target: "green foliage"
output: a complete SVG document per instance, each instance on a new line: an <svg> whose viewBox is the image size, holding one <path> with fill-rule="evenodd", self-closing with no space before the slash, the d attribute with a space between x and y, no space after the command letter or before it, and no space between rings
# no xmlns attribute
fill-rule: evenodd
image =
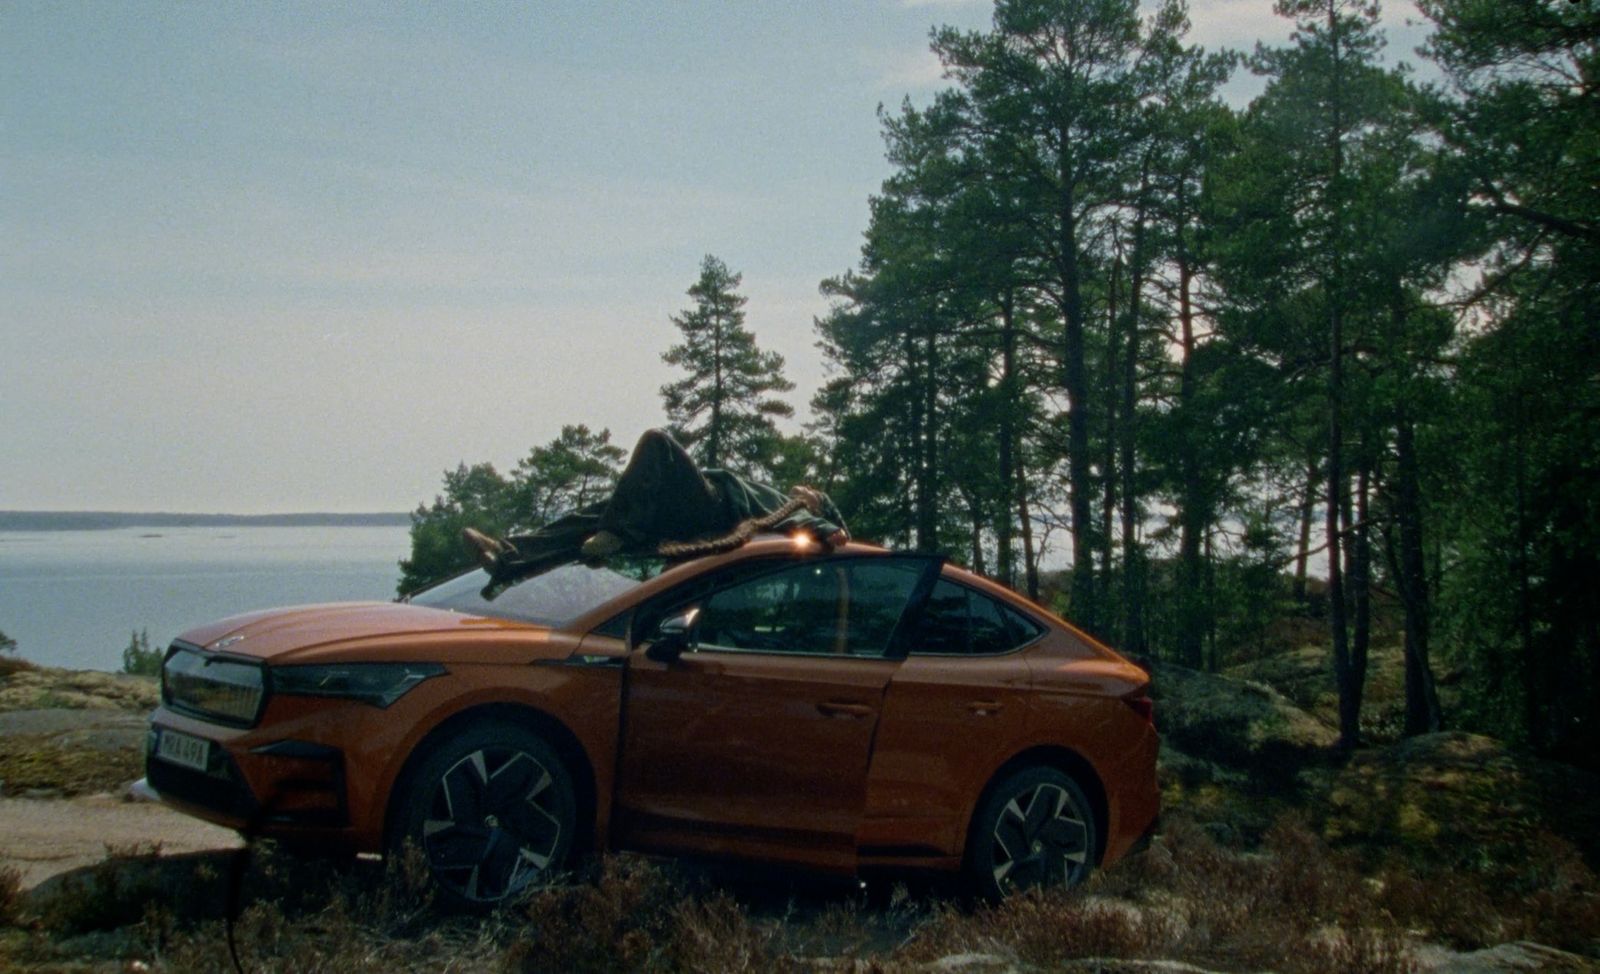
<svg viewBox="0 0 1600 974"><path fill-rule="evenodd" d="M8 636L2 631L0 631L0 652L14 652L17 648L17 644L16 640Z"/></svg>
<svg viewBox="0 0 1600 974"><path fill-rule="evenodd" d="M1592 3L1420 0L1437 31L1423 51L1444 70L1445 84L1426 89L1383 61L1379 7L1369 0L1282 0L1274 9L1295 23L1289 42L1242 57L1188 45L1185 6L1167 1L1141 15L1133 0L999 0L990 30L935 29L931 42L951 84L930 101L879 112L892 172L873 199L858 266L822 284L832 304L815 326L830 371L802 437L777 434L782 359L759 351L745 327L739 275L707 256L665 360L687 374L662 389L670 422L702 462L828 489L859 537L940 552L1038 596L1049 575L1071 586L1057 604L1082 626L1130 651L1214 669L1268 650L1277 631L1325 624L1342 692L1341 726L1356 736L1367 652L1385 600L1404 616L1407 734L1440 726L1429 653L1455 664L1462 707L1446 719L1590 762L1598 752L1600 537L1600 217L1597 16ZM469 563L456 535L465 523L498 533L546 519L603 493L621 452L579 426L530 456L510 478L462 465L432 508L418 508L404 587ZM1218 89L1241 62L1266 79L1265 90L1240 112L1219 101ZM1290 586L1297 562L1329 582Z"/></svg>
<svg viewBox="0 0 1600 974"><path fill-rule="evenodd" d="M410 557L400 562L401 572L398 591L404 594L473 567L474 555L462 540L462 530L468 526L498 538L536 528L567 512L606 499L617 478L626 452L612 444L610 430L591 431L585 425L566 425L555 439L531 450L508 479L488 463L462 464L444 475L444 491L429 505L420 505L412 514Z"/></svg>
<svg viewBox="0 0 1600 974"><path fill-rule="evenodd" d="M151 676L160 676L164 653L160 647L151 648L147 630L131 632L129 645L122 652L121 672L132 675Z"/></svg>
<svg viewBox="0 0 1600 974"><path fill-rule="evenodd" d="M521 461L513 475L511 489L515 526L519 529L533 529L568 512L579 509L608 497L617 480L619 468L628 455L625 450L612 444L610 430L593 433L584 425L565 425L555 440L544 446L536 447Z"/></svg>
<svg viewBox="0 0 1600 974"><path fill-rule="evenodd" d="M770 395L795 388L783 375L784 360L780 354L760 351L751 332L744 327L746 297L736 293L742 278L713 255L704 257L699 279L687 290L695 305L670 319L683 335L682 343L671 346L661 357L666 364L683 368L687 376L660 389L672 431L703 466L726 468L757 477L769 473L776 459L778 434L773 418L792 416L792 406Z"/></svg>
<svg viewBox="0 0 1600 974"><path fill-rule="evenodd" d="M436 497L431 505L420 505L412 514L410 557L400 562L401 576L397 590L403 595L473 566L473 554L462 541L462 530L469 526L494 536L504 536L516 519L512 485L489 462L469 466L463 462L444 475L444 492Z"/></svg>

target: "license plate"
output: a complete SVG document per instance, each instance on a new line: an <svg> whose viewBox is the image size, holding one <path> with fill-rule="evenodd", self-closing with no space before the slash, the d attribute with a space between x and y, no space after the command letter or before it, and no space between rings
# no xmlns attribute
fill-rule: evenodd
<svg viewBox="0 0 1600 974"><path fill-rule="evenodd" d="M162 729L157 744L156 756L168 762L202 772L207 771L210 741L174 731Z"/></svg>

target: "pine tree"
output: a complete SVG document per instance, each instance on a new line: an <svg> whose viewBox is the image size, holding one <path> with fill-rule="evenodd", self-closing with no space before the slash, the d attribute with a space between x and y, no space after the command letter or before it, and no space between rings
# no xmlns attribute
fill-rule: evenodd
<svg viewBox="0 0 1600 974"><path fill-rule="evenodd" d="M702 262L699 280L687 290L695 305L670 319L685 338L662 355L667 364L684 368L688 376L660 388L671 428L703 466L730 468L746 475L769 476L777 453L778 432L773 418L792 416L792 406L770 395L795 388L783 375L784 361L780 354L760 351L753 334L744 327L746 298L736 292L743 279L717 258L708 254Z"/></svg>
<svg viewBox="0 0 1600 974"><path fill-rule="evenodd" d="M609 428L593 434L586 425L563 425L559 437L544 446L536 447L519 464L513 475L513 494L518 526L536 528L566 513L583 507L607 496L617 481L626 451L612 444Z"/></svg>

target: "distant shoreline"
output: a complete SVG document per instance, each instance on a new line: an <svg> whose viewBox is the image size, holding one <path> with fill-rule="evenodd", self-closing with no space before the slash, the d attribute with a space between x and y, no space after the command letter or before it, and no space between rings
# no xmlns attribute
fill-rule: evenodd
<svg viewBox="0 0 1600 974"><path fill-rule="evenodd" d="M105 530L140 527L161 528L234 526L239 527L351 527L355 526L392 527L410 526L409 513L332 513L322 512L252 515L151 512L57 511L16 511L0 510L0 531L60 531Z"/></svg>

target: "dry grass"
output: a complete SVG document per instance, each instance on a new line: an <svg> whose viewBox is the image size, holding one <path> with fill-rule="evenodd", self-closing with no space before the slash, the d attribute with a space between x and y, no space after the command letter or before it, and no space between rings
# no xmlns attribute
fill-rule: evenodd
<svg viewBox="0 0 1600 974"><path fill-rule="evenodd" d="M18 869L8 866L0 866L0 927L11 925L17 918L22 898L21 883L22 874Z"/></svg>
<svg viewBox="0 0 1600 974"><path fill-rule="evenodd" d="M106 858L86 871L67 876L56 890L41 904L39 920L44 929L68 936L94 931L111 930L138 922L143 918L147 904L164 900L162 884L156 872L148 867L150 861L160 857L160 843L106 847Z"/></svg>
<svg viewBox="0 0 1600 974"><path fill-rule="evenodd" d="M4 679L20 672L35 671L39 669L38 665L28 660L18 657L7 655L0 655L0 679Z"/></svg>
<svg viewBox="0 0 1600 974"><path fill-rule="evenodd" d="M241 958L251 971L492 971L503 974L561 971L917 970L955 955L982 955L1003 966L1049 970L1075 963L1112 969L1118 959L1178 959L1213 969L1402 974L1418 969L1412 951L1418 941L1445 942L1465 950L1521 938L1600 956L1600 914L1594 877L1570 844L1546 836L1530 843L1522 860L1489 872L1421 871L1395 860L1374 871L1352 852L1332 849L1300 818L1284 817L1254 847L1226 847L1193 822L1173 821L1152 847L1070 891L1033 892L972 910L953 900L911 898L902 887L876 906L853 891L786 903L684 868L621 855L597 860L584 875L532 894L525 902L486 919L439 918L431 910L425 866L415 850L382 868L366 861L342 868L290 859L269 847L257 852L234 937ZM115 957L139 957L160 971L201 972L232 969L226 926L216 913L227 878L216 856L190 868L183 882L140 880L149 850L119 850L79 880L40 924L59 941L85 929L119 929Z"/></svg>
<svg viewBox="0 0 1600 974"><path fill-rule="evenodd" d="M590 972L679 970L710 971L770 971L787 969L793 961L778 951L772 929L754 924L744 909L724 890L698 891L677 873L633 857L608 857L601 861L589 881L554 887L535 894L524 909L526 921L506 954L507 970L529 973L552 971Z"/></svg>
<svg viewBox="0 0 1600 974"><path fill-rule="evenodd" d="M1079 958L1179 958L1200 963L1310 971L1333 970L1387 974L1415 969L1394 919L1372 908L1353 858L1331 853L1303 822L1289 818L1270 829L1260 852L1225 849L1196 825L1178 822L1149 851L1073 890L1029 893L968 913L949 907L940 909L903 953L903 960L930 961L956 953L989 953L1044 967Z"/></svg>
<svg viewBox="0 0 1600 974"><path fill-rule="evenodd" d="M25 794L35 790L68 797L114 790L143 775L143 751L137 746L111 748L63 747L53 735L27 734L8 737L0 751L0 777L7 795Z"/></svg>

